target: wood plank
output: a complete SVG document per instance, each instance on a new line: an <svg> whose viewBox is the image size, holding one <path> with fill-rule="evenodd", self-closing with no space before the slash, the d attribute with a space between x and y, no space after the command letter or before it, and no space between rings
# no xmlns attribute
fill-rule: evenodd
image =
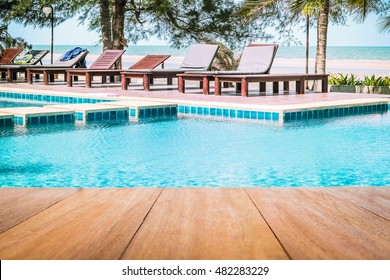
<svg viewBox="0 0 390 280"><path fill-rule="evenodd" d="M0 234L0 259L118 259L141 224L160 192L160 189L127 189L84 189L26 221Z"/></svg>
<svg viewBox="0 0 390 280"><path fill-rule="evenodd" d="M59 188L55 189L53 188L0 188L0 233L22 222L71 195L78 191L76 189L65 188L67 189Z"/></svg>
<svg viewBox="0 0 390 280"><path fill-rule="evenodd" d="M343 188L331 188L330 191L336 196L345 200L350 201L390 221L390 187L372 187L362 188L364 187L347 188L341 187Z"/></svg>
<svg viewBox="0 0 390 280"><path fill-rule="evenodd" d="M337 198L327 189L313 189L305 188L301 189L287 188L254 188L247 191L286 250L293 259L390 259L390 222L352 203Z"/></svg>
<svg viewBox="0 0 390 280"><path fill-rule="evenodd" d="M244 189L233 189L188 188L184 189L164 189L161 195L138 232L123 255L122 259L284 259L288 258L277 240L249 198Z"/></svg>

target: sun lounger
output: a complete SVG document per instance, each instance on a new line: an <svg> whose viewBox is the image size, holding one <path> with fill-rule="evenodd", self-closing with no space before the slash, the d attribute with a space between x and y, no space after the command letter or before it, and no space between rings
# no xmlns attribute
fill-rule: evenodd
<svg viewBox="0 0 390 280"><path fill-rule="evenodd" d="M93 77L97 76L102 77L102 83L105 83L107 76L113 77L114 76L120 76L123 69L97 69L92 67L88 69L73 69L67 70L67 84L69 87L73 86L73 77L85 76L85 87L90 88L92 84ZM169 55L147 55L139 61L130 67L129 69L153 69L159 66L159 65L163 65L166 60L171 56Z"/></svg>
<svg viewBox="0 0 390 280"><path fill-rule="evenodd" d="M198 44L193 44L189 49L181 65L178 69L160 69L146 70L148 69L130 70L124 71L121 73L122 77L122 89L127 91L128 80L132 78L143 78L143 86L145 91L150 91L150 80L156 78L168 78L168 85L172 85L172 78L176 78L177 74L184 73L187 71L205 71L210 70L211 65L216 53L218 49L218 45Z"/></svg>
<svg viewBox="0 0 390 280"><path fill-rule="evenodd" d="M278 44L251 44L244 48L237 70L231 71L187 71L182 74L178 74L178 86L179 92L184 93L185 91L185 80L189 80L200 81L203 88L203 93L208 95L209 91L209 83L214 80L214 75L255 75L268 74L272 66L278 48Z"/></svg>
<svg viewBox="0 0 390 280"><path fill-rule="evenodd" d="M42 60L47 53L50 51L46 50L29 50L31 51L27 51L24 55L19 55L16 59L15 58L13 63L9 64L0 65L0 71L2 74L5 73L7 78L7 82L11 82L17 78L17 76L16 78L17 73L24 73L26 77L27 68L29 67L33 67L40 63L42 66ZM18 58L20 63L19 65L18 63Z"/></svg>
<svg viewBox="0 0 390 280"><path fill-rule="evenodd" d="M33 81L33 75L43 75L43 81L44 85L48 85L49 81L54 81L54 74L66 74L66 70L75 67L81 67L83 59L87 56L88 53L87 49L76 56L69 60L61 61L62 56L51 65L38 65L27 67L27 82L32 85Z"/></svg>
<svg viewBox="0 0 390 280"><path fill-rule="evenodd" d="M12 63L12 62L19 54L23 49L19 48L7 48L9 49L4 49L0 54L0 65L6 65ZM5 72L2 72L1 74L1 78L3 79L7 78L5 76Z"/></svg>
<svg viewBox="0 0 390 280"><path fill-rule="evenodd" d="M19 48L7 48L9 49L4 49L0 55L0 64L8 64L12 63L12 62L20 53L23 49Z"/></svg>

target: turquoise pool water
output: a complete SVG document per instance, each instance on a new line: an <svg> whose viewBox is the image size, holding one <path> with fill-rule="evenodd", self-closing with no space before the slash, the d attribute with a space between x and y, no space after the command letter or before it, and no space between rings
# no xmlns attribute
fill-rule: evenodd
<svg viewBox="0 0 390 280"><path fill-rule="evenodd" d="M390 113L378 114L287 123L283 125L276 123L185 118L181 117L172 121L133 123L129 122L115 123L63 124L8 128L0 129L0 186L61 187L155 187L193 187L292 186L381 186L390 185Z"/></svg>

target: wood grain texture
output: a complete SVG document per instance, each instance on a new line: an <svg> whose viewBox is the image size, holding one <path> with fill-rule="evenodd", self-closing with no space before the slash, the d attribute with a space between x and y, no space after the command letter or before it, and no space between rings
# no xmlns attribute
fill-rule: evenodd
<svg viewBox="0 0 390 280"><path fill-rule="evenodd" d="M20 224L1 234L0 235L0 259L118 259L141 224L160 192L160 189L83 189L73 195Z"/></svg>
<svg viewBox="0 0 390 280"><path fill-rule="evenodd" d="M249 194L286 250L293 259L390 259L390 222L350 202L338 198L328 189L314 188L316 189L273 188L263 189L259 188L247 189Z"/></svg>
<svg viewBox="0 0 390 280"><path fill-rule="evenodd" d="M216 189L204 188L192 189L164 189L158 200L122 257L124 259L284 259L288 258L277 240L249 198L244 189Z"/></svg>
<svg viewBox="0 0 390 280"><path fill-rule="evenodd" d="M68 188L64 189L42 188L0 188L0 233L24 221L69 196L74 194L78 190Z"/></svg>
<svg viewBox="0 0 390 280"><path fill-rule="evenodd" d="M338 197L343 199L354 203L390 221L390 187L370 187L366 188L362 187L347 188L342 187L338 188L331 188L330 191Z"/></svg>

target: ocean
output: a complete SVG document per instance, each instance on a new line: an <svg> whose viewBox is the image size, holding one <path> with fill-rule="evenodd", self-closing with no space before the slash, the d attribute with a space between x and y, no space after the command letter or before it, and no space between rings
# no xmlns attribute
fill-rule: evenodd
<svg viewBox="0 0 390 280"><path fill-rule="evenodd" d="M329 46L327 50L327 60L367 60L386 61L390 61L390 47L387 46L383 47L369 47L353 46L349 47L341 46ZM186 49L175 49L165 45L130 45L127 49L125 55L142 56L149 54L169 54L172 56L184 56L186 52ZM276 59L305 59L305 46L280 46L277 54ZM62 54L77 46L75 45L54 45L54 54ZM92 54L100 54L102 50L102 45L78 45L80 47L86 48ZM315 59L315 54L316 50L315 46L310 46L310 59ZM32 45L36 49L46 49L50 50L50 45Z"/></svg>

